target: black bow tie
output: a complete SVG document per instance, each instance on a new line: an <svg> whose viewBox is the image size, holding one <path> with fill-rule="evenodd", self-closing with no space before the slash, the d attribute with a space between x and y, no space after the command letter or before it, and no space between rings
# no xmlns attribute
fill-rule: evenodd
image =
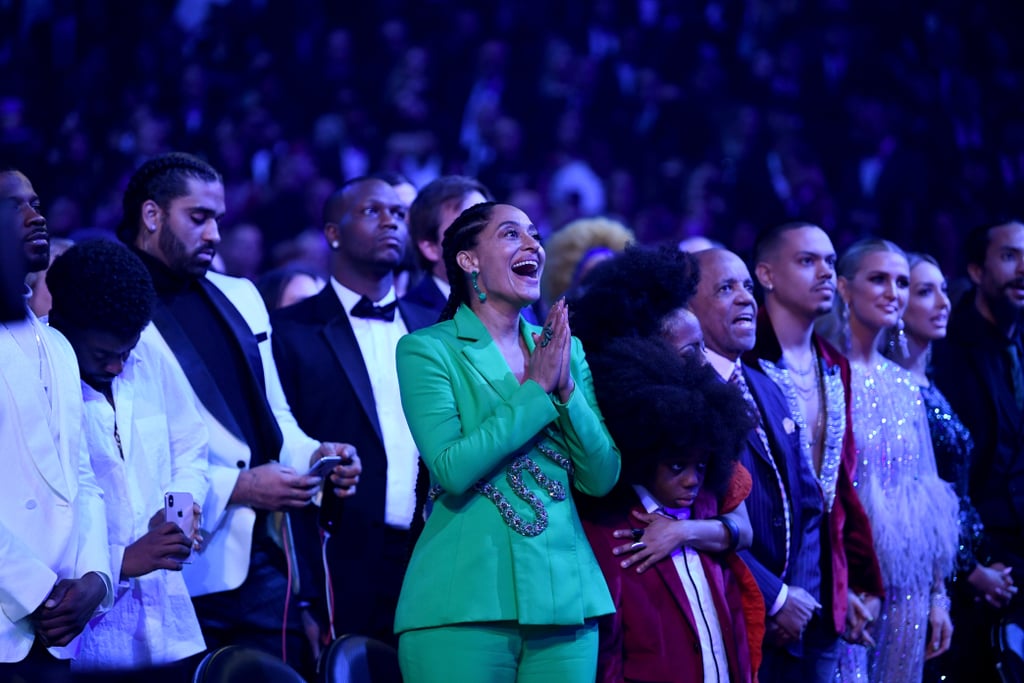
<svg viewBox="0 0 1024 683"><path fill-rule="evenodd" d="M395 316L395 311L397 304L397 299L389 303L382 306L377 305L364 296L357 303L351 310L351 315L356 317L382 320L387 321L393 321Z"/></svg>

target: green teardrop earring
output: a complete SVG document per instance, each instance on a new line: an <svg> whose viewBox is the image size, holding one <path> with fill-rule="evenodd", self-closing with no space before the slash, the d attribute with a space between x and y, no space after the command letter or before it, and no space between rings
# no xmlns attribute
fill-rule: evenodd
<svg viewBox="0 0 1024 683"><path fill-rule="evenodd" d="M480 303L484 303L487 299L487 294L480 289L478 282L478 278L479 272L475 270L471 272L472 287L477 294L478 299Z"/></svg>

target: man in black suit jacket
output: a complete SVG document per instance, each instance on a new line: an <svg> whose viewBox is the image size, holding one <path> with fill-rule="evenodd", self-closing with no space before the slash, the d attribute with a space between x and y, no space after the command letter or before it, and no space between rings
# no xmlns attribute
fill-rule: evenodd
<svg viewBox="0 0 1024 683"><path fill-rule="evenodd" d="M999 611L980 599L971 579L956 584L952 596L956 628L948 666L966 679L991 673L995 666L989 645L991 626L1006 615L1019 624L1024 622L1024 600L1011 585L1024 583L1024 369L1024 323L1024 223L1010 221L973 230L966 242L967 269L974 288L967 292L951 312L947 339L935 343L933 361L936 383L974 438L970 464L969 494L984 524L984 542L976 559L998 571L1012 566L1012 584L1003 588L1006 604Z"/></svg>
<svg viewBox="0 0 1024 683"><path fill-rule="evenodd" d="M412 203L409 214L409 231L423 274L420 280L405 296L405 300L436 312L435 322L444 307L450 291L443 261L441 244L445 231L466 208L487 201L493 201L493 197L487 188L478 181L467 176L451 175L438 177L423 188Z"/></svg>
<svg viewBox="0 0 1024 683"><path fill-rule="evenodd" d="M755 537L751 549L742 553L764 595L768 618L763 661L759 675L761 681L827 680L831 672L828 665L819 667L818 654L812 643L805 656L805 631L821 621L819 597L821 583L820 554L820 528L824 502L811 471L801 456L798 432L784 395L768 376L742 363L741 354L753 348L756 338L756 302L753 296L753 281L745 264L733 253L723 249L711 249L697 253L701 276L690 304L703 329L708 361L726 381L736 382L758 414L760 425L749 434L747 451L740 458L755 480L752 491L746 502Z"/></svg>
<svg viewBox="0 0 1024 683"><path fill-rule="evenodd" d="M415 525L418 455L401 407L395 365L395 350L399 337L436 321L436 313L413 304L395 300L393 269L401 260L408 241L404 207L392 187L377 178L360 178L347 182L326 203L324 232L332 251L332 276L328 285L317 295L274 313L273 349L286 396L301 427L311 435L344 434L346 442L356 446L363 468L357 495L343 501L326 491L319 520L326 533L328 588L338 607L331 616L334 634L355 632L391 641L394 613Z"/></svg>

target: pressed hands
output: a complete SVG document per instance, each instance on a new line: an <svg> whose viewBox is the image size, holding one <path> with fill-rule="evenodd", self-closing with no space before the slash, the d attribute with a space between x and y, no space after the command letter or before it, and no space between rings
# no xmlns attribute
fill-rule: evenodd
<svg viewBox="0 0 1024 683"><path fill-rule="evenodd" d="M568 307L564 299L560 299L552 307L545 322L542 334L532 333L535 348L528 358L524 381L533 379L548 393L556 392L559 400L563 403L568 402L575 386L571 373L571 333L568 320Z"/></svg>

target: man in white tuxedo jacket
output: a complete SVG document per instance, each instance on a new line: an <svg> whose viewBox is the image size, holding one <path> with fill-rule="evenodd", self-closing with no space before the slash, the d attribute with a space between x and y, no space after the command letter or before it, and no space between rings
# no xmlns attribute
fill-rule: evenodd
<svg viewBox="0 0 1024 683"><path fill-rule="evenodd" d="M186 154L172 153L151 158L134 173L126 190L119 237L131 246L150 272L158 298L151 325L142 333L179 364L196 394L209 432L209 491L202 505L203 549L184 573L208 647L241 643L283 656L298 669L309 671L313 660L297 611L284 612L293 560L282 552L289 534L277 512L304 508L321 488L322 479L304 475L312 463L328 453L353 459L352 464L335 468L330 475L342 496L354 494L359 465L353 449L345 444L322 444L306 436L297 425L284 396L271 351L269 315L259 294L252 282L208 272L220 240L218 222L225 212L224 190L220 175L204 161ZM282 652L282 628L287 623L287 652Z"/></svg>
<svg viewBox="0 0 1024 683"><path fill-rule="evenodd" d="M97 610L109 607L113 596L103 500L90 466L81 428L83 410L77 362L70 344L56 331L44 326L27 308L23 321L0 324L0 450L5 456L0 485L0 677L10 673L9 664L20 662L21 673L38 672L69 656L64 647L75 638ZM16 233L24 246L26 271L40 271L48 266L49 238L37 198L28 179L16 170L0 170L0 230Z"/></svg>

